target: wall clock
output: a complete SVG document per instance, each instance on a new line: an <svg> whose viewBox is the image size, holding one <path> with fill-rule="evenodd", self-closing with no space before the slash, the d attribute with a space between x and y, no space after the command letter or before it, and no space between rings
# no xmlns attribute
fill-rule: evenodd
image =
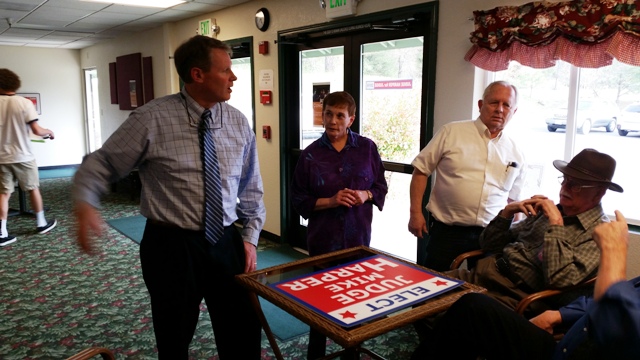
<svg viewBox="0 0 640 360"><path fill-rule="evenodd" d="M270 18L269 11L265 8L261 8L256 12L255 17L255 24L258 29L263 32L267 30L269 26L270 22Z"/></svg>

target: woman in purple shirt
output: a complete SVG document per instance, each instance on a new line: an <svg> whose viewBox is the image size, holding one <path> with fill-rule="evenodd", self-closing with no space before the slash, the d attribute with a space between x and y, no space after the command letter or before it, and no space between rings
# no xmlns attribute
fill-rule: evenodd
<svg viewBox="0 0 640 360"><path fill-rule="evenodd" d="M294 207L301 216L308 220L307 248L311 256L362 245L369 246L371 238L371 226L374 204L382 211L388 189L384 174L384 167L374 142L353 132L349 129L355 118L356 105L353 97L346 92L334 92L324 97L322 118L325 131L321 137L303 150L294 173L291 191L291 200ZM325 337L311 329L308 358L314 359L325 355Z"/></svg>

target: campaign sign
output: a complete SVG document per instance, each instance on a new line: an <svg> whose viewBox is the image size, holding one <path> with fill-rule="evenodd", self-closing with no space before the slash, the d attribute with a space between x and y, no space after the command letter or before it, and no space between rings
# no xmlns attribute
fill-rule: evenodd
<svg viewBox="0 0 640 360"><path fill-rule="evenodd" d="M344 327L351 327L360 323L374 319L407 307L460 286L464 281L445 278L382 255L375 255L370 257L270 285L281 293L339 324Z"/></svg>

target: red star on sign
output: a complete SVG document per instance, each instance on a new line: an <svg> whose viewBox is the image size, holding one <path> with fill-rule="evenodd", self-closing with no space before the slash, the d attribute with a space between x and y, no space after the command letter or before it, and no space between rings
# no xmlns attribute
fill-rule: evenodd
<svg viewBox="0 0 640 360"><path fill-rule="evenodd" d="M350 311L346 311L346 312L339 314L343 316L343 319L349 318L353 318L353 319L357 318L354 316L358 314L356 313L351 313Z"/></svg>
<svg viewBox="0 0 640 360"><path fill-rule="evenodd" d="M433 283L437 286L443 286L447 285L447 282L439 280L438 280Z"/></svg>

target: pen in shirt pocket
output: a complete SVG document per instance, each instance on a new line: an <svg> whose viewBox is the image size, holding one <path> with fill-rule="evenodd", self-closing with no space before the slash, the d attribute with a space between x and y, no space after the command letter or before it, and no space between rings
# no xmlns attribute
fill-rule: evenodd
<svg viewBox="0 0 640 360"><path fill-rule="evenodd" d="M508 172L509 168L509 167L518 168L518 163L514 161L508 163L506 168L505 171L506 172Z"/></svg>

